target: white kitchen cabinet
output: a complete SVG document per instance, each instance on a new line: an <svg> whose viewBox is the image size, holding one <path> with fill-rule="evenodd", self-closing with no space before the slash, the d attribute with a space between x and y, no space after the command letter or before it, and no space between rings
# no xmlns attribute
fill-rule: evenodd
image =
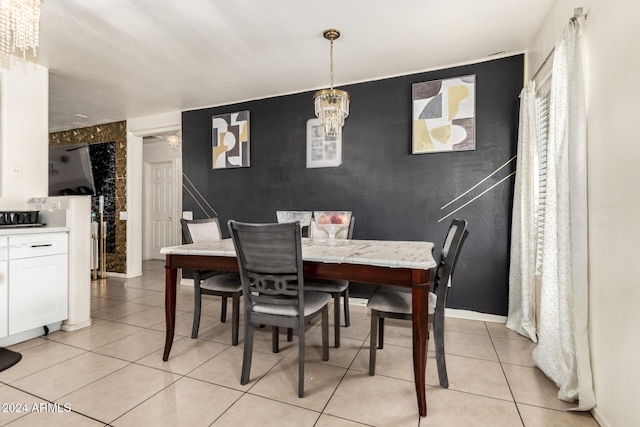
<svg viewBox="0 0 640 427"><path fill-rule="evenodd" d="M8 277L8 301L2 302L2 290L0 287L0 308L8 311L8 336L14 335L62 321L67 318L68 300L68 242L67 233L41 233L0 237L8 241L8 261L5 261L6 271L3 277ZM2 330L2 323L0 319L0 339Z"/></svg>
<svg viewBox="0 0 640 427"><path fill-rule="evenodd" d="M0 338L5 338L8 334L8 238L0 236Z"/></svg>

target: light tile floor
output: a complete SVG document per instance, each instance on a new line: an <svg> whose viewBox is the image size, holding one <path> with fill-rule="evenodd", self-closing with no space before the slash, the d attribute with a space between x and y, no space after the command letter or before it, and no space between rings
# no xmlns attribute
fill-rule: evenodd
<svg viewBox="0 0 640 427"><path fill-rule="evenodd" d="M535 344L506 329L503 324L447 318L445 338L450 389L442 389L438 384L432 339L427 364L427 389L428 417L418 417L412 376L411 323L387 320L384 349L378 352L375 377L368 376L369 320L367 308L356 306L351 307L352 326L343 329L340 349L330 348L330 361L322 362L320 349L321 337L317 321L308 328L304 399L297 398L297 341L281 340L281 353L270 352L270 333L267 328L256 331L250 384L239 385L243 342L237 347L230 346L230 321L221 324L219 299L205 296L199 339L190 339L194 294L191 287L179 286L177 302L176 335L169 362L161 361L164 342L164 262L146 261L142 277L127 279L110 278L92 284L92 326L75 332L57 332L10 347L24 355L21 362L0 374L0 425L21 426L257 426L513 426L598 426L591 415L565 411L574 406L556 399L557 389L534 365L530 355Z"/></svg>

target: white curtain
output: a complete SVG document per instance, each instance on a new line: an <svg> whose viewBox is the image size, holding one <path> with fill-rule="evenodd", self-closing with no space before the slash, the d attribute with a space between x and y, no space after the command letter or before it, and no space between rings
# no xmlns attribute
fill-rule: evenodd
<svg viewBox="0 0 640 427"><path fill-rule="evenodd" d="M538 344L533 353L534 362L559 387L558 398L571 402L579 400L578 410L589 410L595 406L591 369L588 330L588 259L586 117L578 22L573 18L562 33L555 45L551 83L548 123L549 129L546 145L546 205L536 225L536 180L538 175L537 164L539 135L536 131L539 120L535 113L535 87L533 82L527 83L521 95L521 105L517 169L513 208L508 327L535 341L537 332ZM539 323L536 325L536 255L543 261L538 263L540 284ZM541 247L536 248L536 235L542 232Z"/></svg>
<svg viewBox="0 0 640 427"><path fill-rule="evenodd" d="M556 42L552 73L550 107L550 125L547 156L547 203L544 221L543 242L543 262L541 268L541 285L539 343L532 354L535 364L559 386L558 398L567 401L579 400L579 410L590 410L595 404L592 382L588 336L588 275L586 137L586 118L578 23L572 19Z"/></svg>
<svg viewBox="0 0 640 427"><path fill-rule="evenodd" d="M520 95L520 109L518 143L512 224L509 281L509 303L507 327L536 342L535 295L536 235L534 213L535 215L535 179L537 174L534 156L536 130L536 97L535 82L529 81L523 89Z"/></svg>

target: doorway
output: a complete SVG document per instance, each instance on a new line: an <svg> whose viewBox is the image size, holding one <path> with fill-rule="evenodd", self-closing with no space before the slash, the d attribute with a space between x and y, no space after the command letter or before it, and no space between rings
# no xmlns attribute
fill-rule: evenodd
<svg viewBox="0 0 640 427"><path fill-rule="evenodd" d="M181 180L180 155L180 148L170 148L166 140L166 136L160 135L156 136L145 136L143 140L143 254L143 260L156 259L164 259L164 255L159 252L162 247L177 245L181 243L179 218L180 219Z"/></svg>

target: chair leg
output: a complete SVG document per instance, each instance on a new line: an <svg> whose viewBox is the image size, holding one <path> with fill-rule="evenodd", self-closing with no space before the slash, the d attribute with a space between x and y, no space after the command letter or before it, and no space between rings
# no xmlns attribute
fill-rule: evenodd
<svg viewBox="0 0 640 427"><path fill-rule="evenodd" d="M241 376L241 385L244 385L248 383L250 378L250 373L252 358L253 336L253 326L248 316L246 316L245 323L245 330L244 345L243 360Z"/></svg>
<svg viewBox="0 0 640 427"><path fill-rule="evenodd" d="M227 308L227 297L222 296L221 313L221 322L224 323L226 322Z"/></svg>
<svg viewBox="0 0 640 427"><path fill-rule="evenodd" d="M339 292L335 292L337 293L333 293L334 307L334 331L335 349L340 347L340 297L341 296Z"/></svg>
<svg viewBox="0 0 640 427"><path fill-rule="evenodd" d="M350 326L350 320L349 299L349 288L347 287L343 293L344 297L343 306L344 304L344 312L345 326L348 327Z"/></svg>
<svg viewBox="0 0 640 427"><path fill-rule="evenodd" d="M197 338L199 329L199 325L201 317L201 299L200 278L200 274L197 270L193 272L194 290L194 316L193 321L191 338Z"/></svg>
<svg viewBox="0 0 640 427"><path fill-rule="evenodd" d="M325 306L322 311L322 352L323 356L322 357L323 361L329 361L329 344L328 346L329 337L328 306Z"/></svg>
<svg viewBox="0 0 640 427"><path fill-rule="evenodd" d="M304 370L305 348L305 335L304 331L305 325L304 318L299 318L299 329L298 327L299 335L299 353L298 357L299 361L299 374L298 395L300 398L304 397Z"/></svg>
<svg viewBox="0 0 640 427"><path fill-rule="evenodd" d="M436 361L440 385L445 388L449 386L446 366L444 342L444 315L440 316L436 313L433 324L434 340L436 355Z"/></svg>
<svg viewBox="0 0 640 427"><path fill-rule="evenodd" d="M279 327L275 326L272 326L272 352L274 353L278 353L279 351Z"/></svg>
<svg viewBox="0 0 640 427"><path fill-rule="evenodd" d="M232 298L233 309L232 318L232 346L238 346L239 324L240 297L239 293L235 293Z"/></svg>
<svg viewBox="0 0 640 427"><path fill-rule="evenodd" d="M383 317L379 317L379 327L378 336L379 338L378 349L383 349L384 343L384 319Z"/></svg>
<svg viewBox="0 0 640 427"><path fill-rule="evenodd" d="M375 375L376 354L378 331L378 312L375 310L371 310L371 321L370 342L369 373L370 377Z"/></svg>
<svg viewBox="0 0 640 427"><path fill-rule="evenodd" d="M292 342L293 338L293 329L291 328L287 328L287 340L288 342Z"/></svg>

